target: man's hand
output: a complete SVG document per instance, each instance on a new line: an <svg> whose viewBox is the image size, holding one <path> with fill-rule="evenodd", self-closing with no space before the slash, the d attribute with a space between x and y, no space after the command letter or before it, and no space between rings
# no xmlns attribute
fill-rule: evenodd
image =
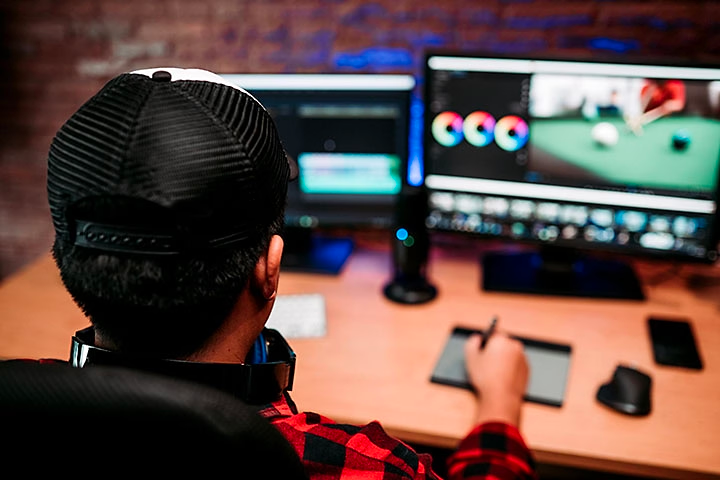
<svg viewBox="0 0 720 480"><path fill-rule="evenodd" d="M484 423L490 421L501 421L518 427L520 422L520 414L529 374L529 370L522 343L500 332L496 332L488 340L484 349L480 349L481 335L473 335L467 341L465 347L465 358L468 377L478 396L477 423Z"/></svg>

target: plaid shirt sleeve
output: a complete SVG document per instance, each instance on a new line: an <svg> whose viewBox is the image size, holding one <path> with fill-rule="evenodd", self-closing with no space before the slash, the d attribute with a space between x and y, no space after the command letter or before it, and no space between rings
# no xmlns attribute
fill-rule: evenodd
<svg viewBox="0 0 720 480"><path fill-rule="evenodd" d="M260 411L289 441L297 451L310 478L321 478L325 480L355 479L372 480L387 480L416 479L439 480L437 474L432 471L432 459L430 455L418 453L404 443L388 435L377 421L361 426L340 424L315 413L298 413L292 400L287 396L280 401L266 407Z"/></svg>
<svg viewBox="0 0 720 480"><path fill-rule="evenodd" d="M431 455L418 453L404 443L388 435L377 421L361 426L340 424L315 413L299 413L290 397L286 397L262 409L260 413L276 426L297 451L310 478L320 478L328 480L343 479L386 480L417 479L440 480L432 468ZM508 478L535 479L532 459L518 431L508 425L491 423L476 427L461 444L459 449L449 460L450 478L484 478L503 479Z"/></svg>
<svg viewBox="0 0 720 480"><path fill-rule="evenodd" d="M508 424L497 422L489 422L477 426L463 439L458 448L448 459L448 474L450 480L459 479L491 479L495 480L516 479L537 479L534 460L518 429Z"/></svg>

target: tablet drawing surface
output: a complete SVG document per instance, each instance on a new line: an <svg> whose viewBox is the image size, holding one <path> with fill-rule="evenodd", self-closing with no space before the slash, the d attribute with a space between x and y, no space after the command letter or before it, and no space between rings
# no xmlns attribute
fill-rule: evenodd
<svg viewBox="0 0 720 480"><path fill-rule="evenodd" d="M571 354L571 346L562 344L545 342L522 337L514 336L523 343L530 371L530 375L525 397L527 401L559 407L563 404L570 364ZM431 382L463 388L470 389L464 365L464 344L471 333L482 331L461 327L456 327L449 337L431 375Z"/></svg>

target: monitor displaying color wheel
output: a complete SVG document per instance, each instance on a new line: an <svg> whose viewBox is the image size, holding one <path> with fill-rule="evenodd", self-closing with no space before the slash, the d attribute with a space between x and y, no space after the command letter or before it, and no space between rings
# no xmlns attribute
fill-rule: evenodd
<svg viewBox="0 0 720 480"><path fill-rule="evenodd" d="M530 263L508 265L494 256L498 269L512 269L516 278L527 270L529 278L521 280L494 278L494 262L482 270L486 288L529 291L544 290L537 283L549 277L553 293L642 298L641 289L633 278L617 292L595 292L598 276L582 279L573 277L589 270L606 276L608 284L625 274L602 264L581 263L594 253L641 255L707 262L716 261L718 248L717 210L720 155L720 68L700 65L507 57L442 53L427 53L425 68L423 156L424 183L429 195L428 227L431 231L460 233L540 247L527 259ZM556 265L543 271L542 266L551 263L549 251ZM565 268L571 275L554 275Z"/></svg>

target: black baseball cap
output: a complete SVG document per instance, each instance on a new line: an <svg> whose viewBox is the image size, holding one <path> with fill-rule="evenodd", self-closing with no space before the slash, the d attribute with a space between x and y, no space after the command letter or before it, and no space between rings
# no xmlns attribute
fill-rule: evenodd
<svg viewBox="0 0 720 480"><path fill-rule="evenodd" d="M253 240L270 226L285 208L288 182L298 177L297 165L286 153L271 116L258 100L242 88L207 70L172 68L155 68L120 74L111 80L73 114L57 133L49 149L47 186L50 209L56 234L79 246L102 251L149 255L169 255L235 246Z"/></svg>

